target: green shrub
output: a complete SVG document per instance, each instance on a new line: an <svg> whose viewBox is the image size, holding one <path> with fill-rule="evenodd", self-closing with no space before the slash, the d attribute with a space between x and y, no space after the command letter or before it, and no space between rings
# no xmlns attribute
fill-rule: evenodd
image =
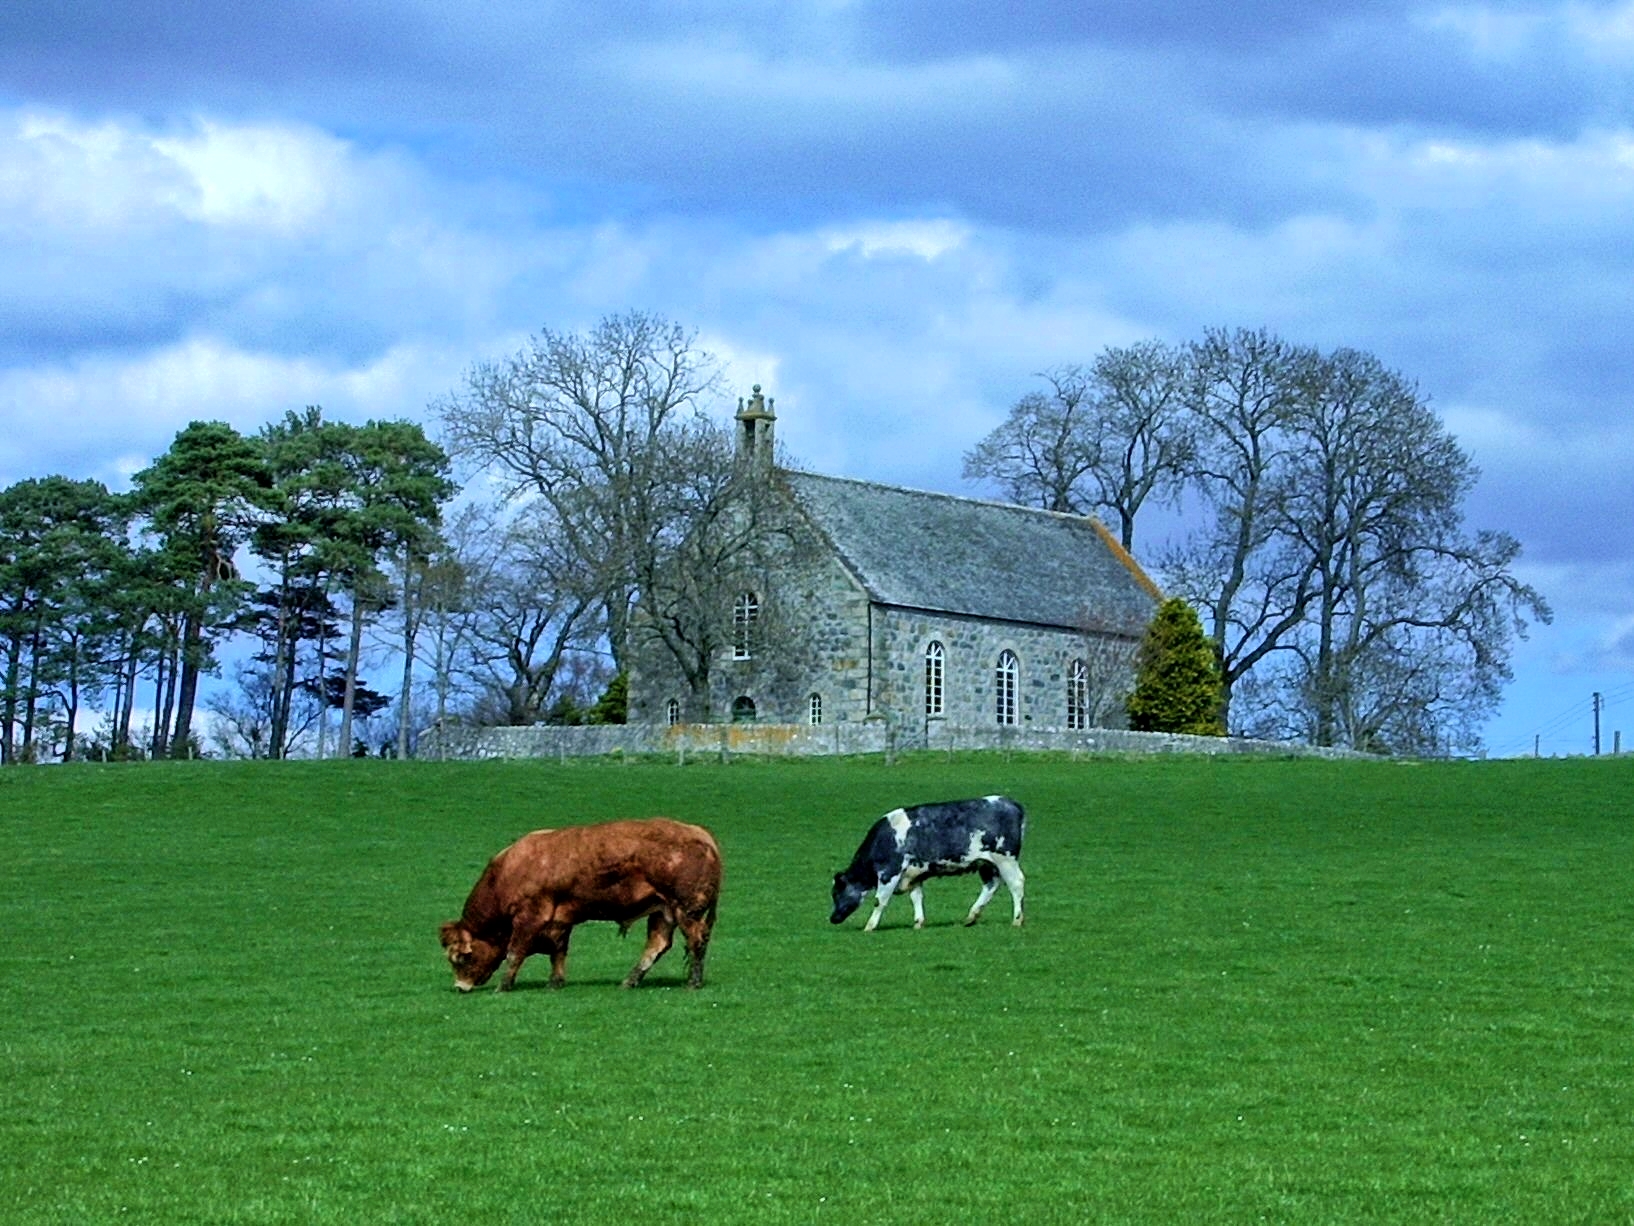
<svg viewBox="0 0 1634 1226"><path fill-rule="evenodd" d="M1219 736L1225 732L1220 716L1220 678L1214 650L1193 608L1181 598L1171 598L1161 605L1148 628L1138 654L1136 683L1127 704L1130 726L1133 730Z"/></svg>

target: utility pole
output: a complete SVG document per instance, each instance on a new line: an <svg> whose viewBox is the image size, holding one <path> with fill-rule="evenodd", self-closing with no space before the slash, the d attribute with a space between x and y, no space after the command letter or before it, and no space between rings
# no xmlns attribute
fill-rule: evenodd
<svg viewBox="0 0 1634 1226"><path fill-rule="evenodd" d="M1594 756L1600 756L1601 748L1600 716L1603 705L1603 700L1600 692L1594 692L1592 696L1593 701L1594 731Z"/></svg>

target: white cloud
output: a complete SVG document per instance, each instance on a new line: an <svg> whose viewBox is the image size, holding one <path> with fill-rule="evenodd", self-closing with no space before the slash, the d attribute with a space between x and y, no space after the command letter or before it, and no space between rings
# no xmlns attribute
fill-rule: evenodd
<svg viewBox="0 0 1634 1226"><path fill-rule="evenodd" d="M177 431L194 419L222 420L247 434L305 404L322 404L331 416L350 419L420 417L428 398L427 390L451 387L465 356L403 342L358 367L237 349L211 336L197 336L132 358L99 354L68 365L0 371L0 415L9 425L0 442L0 485L49 472L100 479L116 485L164 451Z"/></svg>
<svg viewBox="0 0 1634 1226"><path fill-rule="evenodd" d="M153 152L172 161L186 174L191 189L177 204L186 217L212 225L238 225L292 231L310 224L327 210L336 189L345 183L351 151L343 141L308 129L268 125L230 127L210 120L199 120L191 131L179 136L154 139Z"/></svg>
<svg viewBox="0 0 1634 1226"><path fill-rule="evenodd" d="M200 118L160 134L114 120L88 124L59 113L29 110L0 116L0 223L9 216L51 228L131 227L166 221L291 231L311 226L326 212L349 179L350 147L333 137L298 125L228 125Z"/></svg>
<svg viewBox="0 0 1634 1226"><path fill-rule="evenodd" d="M1451 4L1429 12L1418 20L1429 29L1450 31L1462 39L1476 57L1496 62L1517 63L1536 51L1545 40L1558 37L1586 59L1616 62L1634 55L1634 3L1583 3L1575 2L1498 7L1490 4Z"/></svg>
<svg viewBox="0 0 1634 1226"><path fill-rule="evenodd" d="M753 99L752 111L778 115L783 122L817 121L832 126L838 114L859 110L903 116L940 114L953 100L963 106L995 107L1031 85L1021 67L991 54L913 63L868 62L835 53L766 55L738 46L707 42L651 42L621 46L608 51L599 59L603 72L639 83L644 92L656 90L707 105L730 104L735 112L743 98Z"/></svg>
<svg viewBox="0 0 1634 1226"><path fill-rule="evenodd" d="M820 231L820 237L830 252L858 251L865 259L907 255L930 261L965 245L971 236L971 227L952 220L931 219L882 222L867 222Z"/></svg>
<svg viewBox="0 0 1634 1226"><path fill-rule="evenodd" d="M1634 2L1625 0L1619 4L1601 5L1574 3L1566 7L1567 27L1592 58L1626 62L1634 58Z"/></svg>
<svg viewBox="0 0 1634 1226"><path fill-rule="evenodd" d="M1453 4L1430 11L1417 20L1428 29L1450 31L1464 40L1474 54L1482 58L1511 61L1529 49L1540 32L1548 23L1548 16L1541 8L1501 9L1485 4Z"/></svg>

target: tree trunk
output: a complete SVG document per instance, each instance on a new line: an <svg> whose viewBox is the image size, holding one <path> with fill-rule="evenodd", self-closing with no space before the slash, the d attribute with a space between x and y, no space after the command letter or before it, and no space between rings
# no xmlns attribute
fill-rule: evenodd
<svg viewBox="0 0 1634 1226"><path fill-rule="evenodd" d="M200 668L200 659L203 649L203 633L202 620L197 614L189 613L184 620L184 632L180 658L180 669L174 730L170 749L175 756L186 756L190 751L191 723L196 697Z"/></svg>
<svg viewBox="0 0 1634 1226"><path fill-rule="evenodd" d="M421 612L416 607L414 560L412 551L405 550L402 566L401 600L404 632L402 677L398 702L398 723L396 743L396 755L399 760L408 758L413 690L413 673L417 633Z"/></svg>
<svg viewBox="0 0 1634 1226"><path fill-rule="evenodd" d="M122 705L117 714L114 742L115 747L129 746L131 741L130 726L134 709L134 701L139 669L137 636L132 634L124 669Z"/></svg>
<svg viewBox="0 0 1634 1226"><path fill-rule="evenodd" d="M75 728L80 702L79 668L81 658L79 646L76 642L70 657L68 680L68 700L66 706L66 723L65 745L61 758L64 763L74 760Z"/></svg>
<svg viewBox="0 0 1634 1226"><path fill-rule="evenodd" d="M15 761L14 733L16 722L17 700L22 644L20 633L14 633L10 638L7 645L6 677L3 696L0 696L0 765L9 765Z"/></svg>
<svg viewBox="0 0 1634 1226"><path fill-rule="evenodd" d="M43 632L41 626L37 621L30 649L30 666L27 693L24 708L21 754L24 761L38 761L38 754L34 743L39 691L38 673L43 646Z"/></svg>
<svg viewBox="0 0 1634 1226"><path fill-rule="evenodd" d="M179 647L173 640L164 650L160 658L155 679L155 719L151 755L155 760L169 755L171 719L174 706Z"/></svg>
<svg viewBox="0 0 1634 1226"><path fill-rule="evenodd" d="M292 663L293 647L287 640L288 611L290 600L287 567L280 583L275 631L275 643L270 700L270 722L268 744L268 757L284 758L284 744L288 719L290 690L286 685L286 672L293 674L285 665Z"/></svg>
<svg viewBox="0 0 1634 1226"><path fill-rule="evenodd" d="M329 705L328 700L327 673L328 653L327 619L320 614L328 605L328 579L322 590L323 600L320 604L317 669L318 693L319 700L317 758L322 761L327 756L328 724Z"/></svg>
<svg viewBox="0 0 1634 1226"><path fill-rule="evenodd" d="M352 596L352 623L345 668L341 726L338 739L340 756L349 756L352 752L352 727L357 678L364 622L364 603L363 584L361 579L354 584Z"/></svg>

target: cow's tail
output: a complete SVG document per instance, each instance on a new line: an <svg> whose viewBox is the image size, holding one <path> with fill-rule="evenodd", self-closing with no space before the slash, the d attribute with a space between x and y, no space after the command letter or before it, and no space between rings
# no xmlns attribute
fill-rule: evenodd
<svg viewBox="0 0 1634 1226"><path fill-rule="evenodd" d="M1019 856L1025 839L1027 822L1025 808L1013 799L1009 802L1014 806L1017 816L1017 828L1016 855Z"/></svg>

